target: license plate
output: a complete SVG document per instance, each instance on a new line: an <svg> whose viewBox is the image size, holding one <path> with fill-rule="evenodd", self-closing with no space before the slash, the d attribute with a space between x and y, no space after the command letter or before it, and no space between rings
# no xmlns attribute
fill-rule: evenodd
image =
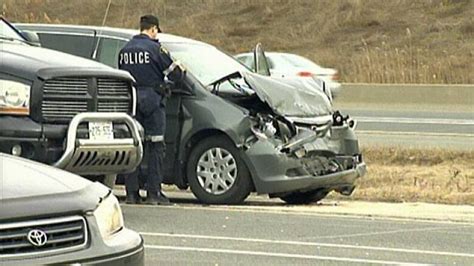
<svg viewBox="0 0 474 266"><path fill-rule="evenodd" d="M114 139L113 130L113 123L111 122L89 122L89 139L94 140L110 140Z"/></svg>

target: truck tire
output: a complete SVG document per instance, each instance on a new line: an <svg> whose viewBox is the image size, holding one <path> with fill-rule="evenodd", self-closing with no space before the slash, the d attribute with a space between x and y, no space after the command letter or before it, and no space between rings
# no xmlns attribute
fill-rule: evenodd
<svg viewBox="0 0 474 266"><path fill-rule="evenodd" d="M187 167L187 172L188 182L194 195L203 203L212 204L235 204L240 203L246 199L250 193L253 187L249 171L245 163L241 157L241 152L234 144L234 143L224 136L218 136L205 139L198 143L193 149L188 160Z"/></svg>

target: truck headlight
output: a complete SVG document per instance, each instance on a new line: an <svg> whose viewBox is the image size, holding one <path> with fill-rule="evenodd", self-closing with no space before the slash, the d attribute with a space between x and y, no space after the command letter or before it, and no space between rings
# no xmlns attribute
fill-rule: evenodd
<svg viewBox="0 0 474 266"><path fill-rule="evenodd" d="M0 114L29 115L30 111L30 105L29 107L30 97L30 86L26 84L14 81L6 80L0 80Z"/></svg>
<svg viewBox="0 0 474 266"><path fill-rule="evenodd" d="M103 238L107 238L120 230L124 227L123 217L119 203L117 199L114 195L110 194L100 203L97 209L93 212L95 217L101 234Z"/></svg>

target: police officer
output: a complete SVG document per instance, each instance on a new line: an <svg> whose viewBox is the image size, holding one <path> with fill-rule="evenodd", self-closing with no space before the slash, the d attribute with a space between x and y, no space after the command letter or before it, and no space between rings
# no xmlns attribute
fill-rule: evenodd
<svg viewBox="0 0 474 266"><path fill-rule="evenodd" d="M140 18L140 34L133 37L121 50L119 54L119 68L128 71L135 79L138 99L137 104L137 120L143 125L145 132L145 145L144 158L141 166L133 173L128 176L125 181L127 197L126 202L130 204L136 204L140 203L138 175L142 174L146 175L146 180L147 196L146 203L154 205L159 204L169 204L169 200L161 191L161 184L163 180L162 166L164 154L164 137L166 121L165 112L165 102L169 89L165 82L165 76L168 80L170 73L174 72L176 66L172 61L169 55L161 46L157 38L157 33L161 32L158 18L152 15L145 15ZM146 165L146 171L144 171L144 165Z"/></svg>

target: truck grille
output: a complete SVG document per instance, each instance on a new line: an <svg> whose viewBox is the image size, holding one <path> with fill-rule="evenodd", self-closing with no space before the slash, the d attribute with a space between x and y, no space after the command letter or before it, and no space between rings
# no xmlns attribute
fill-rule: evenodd
<svg viewBox="0 0 474 266"><path fill-rule="evenodd" d="M130 84L125 80L109 78L79 77L62 77L46 80L43 86L43 100L41 106L42 119L46 121L62 121L67 122L71 120L76 114L84 112L118 112L131 113L132 103L132 96Z"/></svg>
<svg viewBox="0 0 474 266"><path fill-rule="evenodd" d="M100 78L97 80L98 94L98 112L123 112L128 113L130 106L130 100L129 93L130 91L129 86L126 81L117 80L106 78Z"/></svg>
<svg viewBox="0 0 474 266"><path fill-rule="evenodd" d="M84 218L80 216L71 216L73 217L58 218L39 220L28 222L21 222L4 224L0 224L0 259L3 257L15 257L44 254L48 254L80 249L84 247L87 243L87 226Z"/></svg>

